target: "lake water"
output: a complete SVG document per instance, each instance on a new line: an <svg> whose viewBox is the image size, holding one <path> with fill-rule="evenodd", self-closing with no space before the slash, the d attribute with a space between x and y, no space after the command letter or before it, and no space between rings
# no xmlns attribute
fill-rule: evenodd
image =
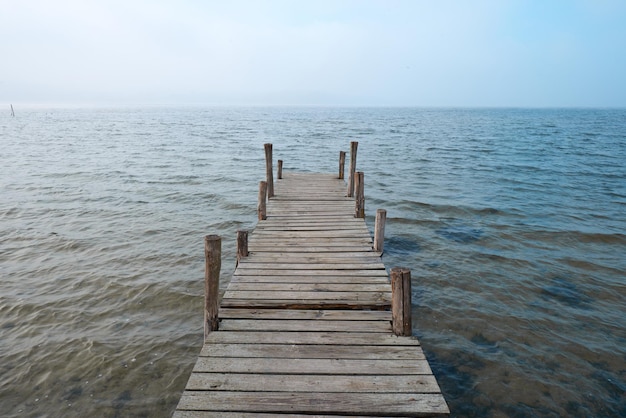
<svg viewBox="0 0 626 418"><path fill-rule="evenodd" d="M234 271L236 230L255 227L258 182L265 175L263 143L274 143L274 159L284 159L285 170L337 172L339 150L349 150L349 141L359 141L358 169L365 172L366 220L371 230L376 208L388 209L384 264L411 268L413 281L413 324L454 416L555 416L614 417L626 415L626 109L462 109L257 107L253 108L68 108L16 107L13 118L7 106L0 119L0 416L170 417L202 345L203 267L203 235L223 235L222 288Z"/></svg>

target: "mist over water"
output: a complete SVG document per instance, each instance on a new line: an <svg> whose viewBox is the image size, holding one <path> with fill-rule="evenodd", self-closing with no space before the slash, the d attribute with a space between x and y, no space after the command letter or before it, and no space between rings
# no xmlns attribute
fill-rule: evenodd
<svg viewBox="0 0 626 418"><path fill-rule="evenodd" d="M366 220L372 229L376 208L388 209L384 264L411 268L413 283L413 324L454 416L625 416L626 404L626 111L599 109L509 109L287 108L216 108L16 109L0 116L0 366L0 410L3 416L171 416L202 345L203 235L223 235L222 288L226 287L234 269L236 231L256 225L256 189L265 172L263 143L274 143L274 159L284 159L285 170L337 172L339 150L349 150L349 141L359 141L358 169L365 172Z"/></svg>

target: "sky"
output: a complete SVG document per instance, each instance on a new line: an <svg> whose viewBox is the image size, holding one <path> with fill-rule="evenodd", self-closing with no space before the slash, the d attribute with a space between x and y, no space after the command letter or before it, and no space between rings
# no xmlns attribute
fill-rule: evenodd
<svg viewBox="0 0 626 418"><path fill-rule="evenodd" d="M0 104L171 105L262 105L508 107L626 107L626 0L314 0L199 1L187 0L0 0Z"/></svg>

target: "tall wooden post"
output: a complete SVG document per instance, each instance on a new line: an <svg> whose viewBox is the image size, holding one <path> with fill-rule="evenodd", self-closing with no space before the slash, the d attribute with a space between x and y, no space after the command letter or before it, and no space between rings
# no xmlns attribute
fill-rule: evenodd
<svg viewBox="0 0 626 418"><path fill-rule="evenodd" d="M266 169L267 194L268 199L274 196L273 177L273 165L272 167L273 161L272 152L273 144L269 143L264 144L265 149Z"/></svg>
<svg viewBox="0 0 626 418"><path fill-rule="evenodd" d="M241 259L249 255L248 248L248 230L237 230L237 260L236 265L238 265Z"/></svg>
<svg viewBox="0 0 626 418"><path fill-rule="evenodd" d="M358 142L353 141L349 144L351 145L350 156L350 164L349 173L348 186L347 197L353 197L354 193L355 178L356 164L357 151L358 147Z"/></svg>
<svg viewBox="0 0 626 418"><path fill-rule="evenodd" d="M284 160L278 160L277 177L277 179L282 179L283 161Z"/></svg>
<svg viewBox="0 0 626 418"><path fill-rule="evenodd" d="M376 213L375 223L374 238L374 251L382 255L384 248L384 235L386 219L386 210L382 209L378 209Z"/></svg>
<svg viewBox="0 0 626 418"><path fill-rule="evenodd" d="M355 195L356 193L355 202L355 218L365 218L364 195L364 172L355 172Z"/></svg>
<svg viewBox="0 0 626 418"><path fill-rule="evenodd" d="M259 184L258 205L258 220L264 220L267 218L266 211L267 187L267 182L262 180Z"/></svg>
<svg viewBox="0 0 626 418"><path fill-rule="evenodd" d="M405 268L395 267L391 271L392 299L392 326L394 334L400 336L412 336L411 302L411 279L410 270Z"/></svg>
<svg viewBox="0 0 626 418"><path fill-rule="evenodd" d="M206 340L210 332L218 330L219 324L218 312L219 308L218 302L219 290L219 279L221 267L221 237L216 235L207 235L205 238L205 295L204 318L204 338Z"/></svg>
<svg viewBox="0 0 626 418"><path fill-rule="evenodd" d="M340 151L339 164L339 179L344 179L345 164L345 160L346 152L344 151Z"/></svg>

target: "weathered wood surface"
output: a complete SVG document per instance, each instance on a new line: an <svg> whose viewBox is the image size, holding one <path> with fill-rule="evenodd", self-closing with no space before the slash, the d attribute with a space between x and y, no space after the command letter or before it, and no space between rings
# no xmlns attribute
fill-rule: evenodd
<svg viewBox="0 0 626 418"><path fill-rule="evenodd" d="M267 201L267 215L248 236L248 255L241 258L221 301L219 330L208 335L174 416L178 418L272 416L444 416L449 414L448 408L417 339L397 336L392 333L391 288L388 274L378 252L374 252L372 239L363 219L355 219L355 199L346 197L346 184L335 175L315 175L284 172L283 178L275 183L275 196Z"/></svg>

